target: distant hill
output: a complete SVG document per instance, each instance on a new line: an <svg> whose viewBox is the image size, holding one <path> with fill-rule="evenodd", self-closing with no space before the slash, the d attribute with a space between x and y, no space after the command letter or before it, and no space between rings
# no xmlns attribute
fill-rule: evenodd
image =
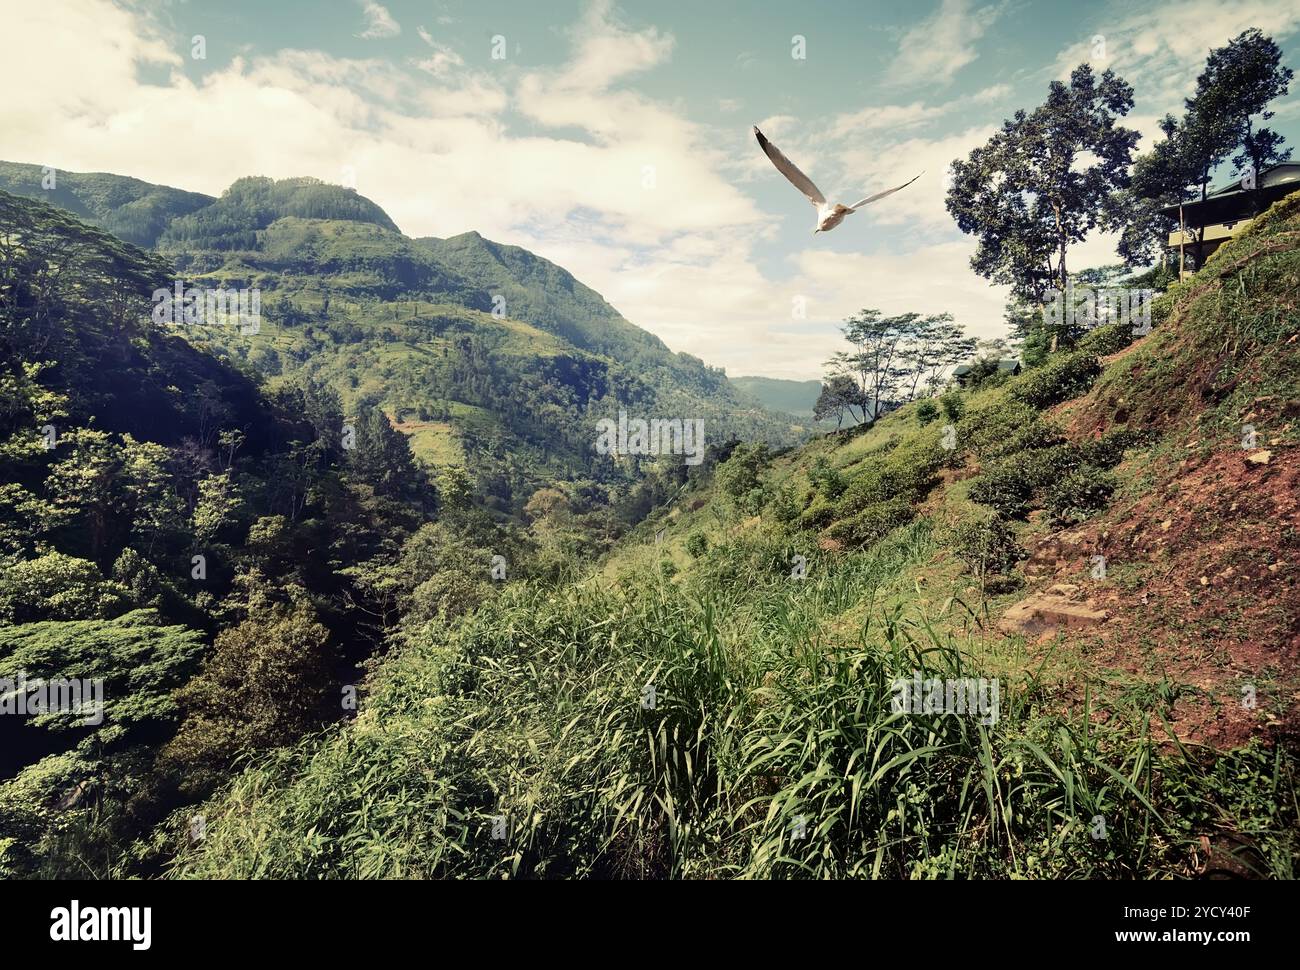
<svg viewBox="0 0 1300 970"><path fill-rule="evenodd" d="M811 419L822 385L819 380L797 381L755 376L730 378L731 385L764 407Z"/></svg>
<svg viewBox="0 0 1300 970"><path fill-rule="evenodd" d="M84 222L97 226L128 242L147 247L154 246L163 230L175 220L212 204L214 200L211 196L149 183L133 178L103 173L52 172L52 188L45 188L46 172L41 165L0 162L0 189L16 195L41 200L71 212Z"/></svg>

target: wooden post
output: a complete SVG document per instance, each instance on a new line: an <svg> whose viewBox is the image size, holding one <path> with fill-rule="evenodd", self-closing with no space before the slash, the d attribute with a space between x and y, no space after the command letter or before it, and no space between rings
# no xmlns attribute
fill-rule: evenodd
<svg viewBox="0 0 1300 970"><path fill-rule="evenodd" d="M1186 228L1182 203L1180 200L1179 211L1180 224L1179 279L1181 280L1185 271L1185 242Z"/></svg>

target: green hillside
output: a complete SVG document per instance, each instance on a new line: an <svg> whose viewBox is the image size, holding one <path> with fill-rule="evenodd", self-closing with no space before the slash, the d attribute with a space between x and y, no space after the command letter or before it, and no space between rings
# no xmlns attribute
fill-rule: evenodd
<svg viewBox="0 0 1300 970"><path fill-rule="evenodd" d="M453 628L423 630L376 671L358 719L253 766L207 805L208 837L198 849L180 845L173 875L188 877L979 877L1292 877L1300 842L1296 756L1300 434L1294 389L1300 385L1300 193L1289 197L1156 302L1154 333L1137 340L1118 323L1103 327L1015 379L898 409L869 428L828 436L781 456L745 446L660 509L580 583L512 583ZM914 679L998 683L996 703L967 718L897 707L897 685Z"/></svg>
<svg viewBox="0 0 1300 970"><path fill-rule="evenodd" d="M435 488L380 410L357 411L345 445L345 417L337 397L320 384L286 381L274 387L151 321L152 293L174 273L166 261L73 218L61 209L0 192L0 675L8 717L0 718L0 877L101 874L124 862L123 848L163 814L212 790L240 756L290 742L340 717L338 694L386 639L385 608L411 591L410 580L386 575L422 524L438 516L439 538L423 532L421 548L470 555L480 540L516 554L520 541L495 543L496 531L453 490ZM15 677L39 684L54 678L97 683L102 708L72 712L43 704L14 711ZM471 598L489 588L486 579L461 585L457 595ZM434 616L450 602L426 591Z"/></svg>
<svg viewBox="0 0 1300 970"><path fill-rule="evenodd" d="M823 383L819 380L797 381L756 376L730 378L731 385L748 397L768 409L791 414L798 417L811 419Z"/></svg>
<svg viewBox="0 0 1300 970"><path fill-rule="evenodd" d="M52 185L45 187L50 176L40 165L0 162L0 190L16 195L39 199L69 211L83 221L102 228L125 241L151 248L173 221L213 204L212 196L148 183L138 179L104 173L79 173L54 171Z"/></svg>
<svg viewBox="0 0 1300 970"><path fill-rule="evenodd" d="M377 404L411 440L417 455L434 466L454 466L471 477L475 494L494 512L517 518L535 490L558 482L597 495L597 502L645 511L682 482L683 469L642 457L614 463L594 451L596 421L624 409L647 416L704 420L709 444L717 449L734 440L762 440L779 447L797 443L806 432L791 417L768 411L731 389L724 373L688 355L671 353L659 339L626 321L598 295L559 267L518 247L502 246L471 232L448 240L406 238L379 207L353 190L308 179L243 178L214 200L202 195L185 212L175 211L147 237L190 286L258 290L263 317L256 335L231 327L185 327L180 330L191 342L277 383L302 378L323 382L338 394L347 412ZM127 185L144 199L171 199L168 190L106 176L121 199ZM35 166L9 166L27 173L13 191L49 202L29 177ZM131 205L95 209L118 225ZM61 183L73 188L89 177L67 175Z"/></svg>

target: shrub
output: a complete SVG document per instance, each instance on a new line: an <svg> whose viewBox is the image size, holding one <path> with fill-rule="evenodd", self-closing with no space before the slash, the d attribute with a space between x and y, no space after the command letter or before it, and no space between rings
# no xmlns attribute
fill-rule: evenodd
<svg viewBox="0 0 1300 970"><path fill-rule="evenodd" d="M831 499L838 498L844 491L847 486L847 482L842 473L833 467L824 456L819 456L809 472L809 479L819 494Z"/></svg>
<svg viewBox="0 0 1300 970"><path fill-rule="evenodd" d="M802 509L795 487L787 484L778 490L773 498L771 506L773 518L782 525L790 525L798 522Z"/></svg>
<svg viewBox="0 0 1300 970"><path fill-rule="evenodd" d="M707 552L709 545L708 540L704 533L695 531L688 536L685 543L685 548L688 553L693 559L697 559L703 556Z"/></svg>
<svg viewBox="0 0 1300 970"><path fill-rule="evenodd" d="M995 574L1002 575L1010 571L1024 555L1012 529L1001 519L995 515L987 515L961 522L953 530L948 542L956 554L984 586L988 577Z"/></svg>
<svg viewBox="0 0 1300 970"><path fill-rule="evenodd" d="M1102 468L1112 468L1123 460L1125 451L1138 445L1147 439L1148 432L1138 429L1122 428L1111 432L1100 439L1081 445L1080 452L1084 463L1095 465Z"/></svg>
<svg viewBox="0 0 1300 970"><path fill-rule="evenodd" d="M798 522L800 528L806 530L819 530L823 528L836 518L837 508L835 504L821 496L817 496L811 504L799 515Z"/></svg>
<svg viewBox="0 0 1300 970"><path fill-rule="evenodd" d="M916 413L918 419L922 425L926 425L938 419L940 415L940 410L933 400L924 400L918 406Z"/></svg>
<svg viewBox="0 0 1300 970"><path fill-rule="evenodd" d="M1067 442L1017 455L1009 460L1020 467L1026 480L1035 488L1044 488L1062 480L1085 463L1080 450L1076 445Z"/></svg>
<svg viewBox="0 0 1300 970"><path fill-rule="evenodd" d="M1040 419L1036 411L1022 402L999 395L995 399L967 412L957 425L958 447L968 447L980 458L992 457L1001 452L1007 442Z"/></svg>
<svg viewBox="0 0 1300 970"><path fill-rule="evenodd" d="M1100 363L1094 354L1075 351L1056 355L1049 362L1018 379L1012 387L1010 393L1016 399L1034 408L1044 409L1078 396L1088 390L1101 371Z"/></svg>
<svg viewBox="0 0 1300 970"><path fill-rule="evenodd" d="M944 415L949 420L955 422L961 419L965 410L965 403L960 392L954 388L945 392L939 399Z"/></svg>
<svg viewBox="0 0 1300 970"><path fill-rule="evenodd" d="M871 504L851 517L837 522L827 530L827 536L848 546L866 545L877 542L898 527L906 524L915 516L910 502L902 498Z"/></svg>
<svg viewBox="0 0 1300 970"><path fill-rule="evenodd" d="M187 714L177 733L163 750L163 761L177 772L183 793L200 795L223 778L225 768L241 753L286 744L317 725L330 713L327 702L337 695L331 690L332 668L336 658L327 629L318 621L314 607L301 595L294 603L276 603L258 594L250 603L248 619L219 633L199 675L188 681L175 696Z"/></svg>
<svg viewBox="0 0 1300 970"><path fill-rule="evenodd" d="M1023 516L1028 512L1033 491L1033 483L1028 479L1019 463L1004 462L987 469L972 482L968 496L974 501L993 508L999 515L1010 518Z"/></svg>
<svg viewBox="0 0 1300 970"><path fill-rule="evenodd" d="M739 509L749 514L756 514L766 502L766 491L763 487L762 476L770 462L770 456L766 445L742 445L736 447L729 458L718 468L716 479L717 484L722 493L728 496Z"/></svg>
<svg viewBox="0 0 1300 970"><path fill-rule="evenodd" d="M47 619L64 620L103 618L117 615L127 607L126 590L117 583L105 581L94 562L54 552L50 552L35 559L16 562L0 571L0 619L14 624Z"/></svg>
<svg viewBox="0 0 1300 970"><path fill-rule="evenodd" d="M1071 524L1081 522L1105 507L1116 486L1114 476L1094 466L1083 466L1048 489L1045 506L1056 524Z"/></svg>
<svg viewBox="0 0 1300 970"><path fill-rule="evenodd" d="M1134 325L1130 322L1117 322L1102 326L1090 331L1079 340L1075 348L1076 352L1101 357L1116 353L1131 344L1134 338L1132 333Z"/></svg>
<svg viewBox="0 0 1300 970"><path fill-rule="evenodd" d="M1064 440L1055 427L1035 415L1028 424L1012 433L1003 440L988 443L985 447L983 457L992 458L1015 455L1033 450L1044 449L1060 445Z"/></svg>

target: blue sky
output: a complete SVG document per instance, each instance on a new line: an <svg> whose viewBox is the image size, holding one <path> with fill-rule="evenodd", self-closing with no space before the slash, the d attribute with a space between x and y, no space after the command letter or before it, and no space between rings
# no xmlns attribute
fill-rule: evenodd
<svg viewBox="0 0 1300 970"><path fill-rule="evenodd" d="M913 3L546 2L132 2L68 0L42 5L5 0L0 41L0 157L78 171L110 171L216 194L241 174L308 175L350 184L379 203L409 235L450 235L469 230L534 250L573 271L641 327L731 373L814 378L839 344L837 322L860 307L952 313L977 336L1000 334L1003 293L969 271L973 242L959 233L942 207L947 163L979 144L1015 109L1040 103L1050 82L1083 60L1114 68L1135 86L1137 105L1126 123L1151 137L1156 120L1188 94L1208 52L1250 25L1270 33L1300 68L1300 0L1187 0L1175 8L1137 10L1129 3L1064 4L1053 0L919 0ZM926 170L914 185L814 238L812 208L768 165L749 132L756 123L833 198L849 202ZM1113 262L1113 241L1097 236L1082 247L1072 268ZM1299 89L1280 103L1275 126L1300 143ZM194 58L194 36L201 34L205 57ZM806 57L791 56L801 36Z"/></svg>

